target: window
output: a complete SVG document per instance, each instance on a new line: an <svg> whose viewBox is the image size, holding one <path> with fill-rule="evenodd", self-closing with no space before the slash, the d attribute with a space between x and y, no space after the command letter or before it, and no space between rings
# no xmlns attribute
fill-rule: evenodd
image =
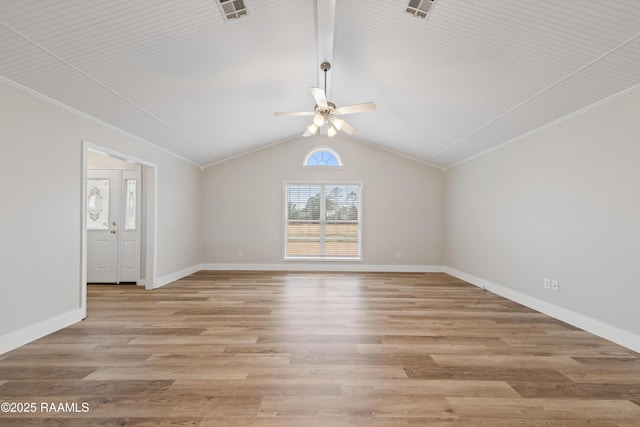
<svg viewBox="0 0 640 427"><path fill-rule="evenodd" d="M125 179L125 207L124 211L125 223L125 230L129 231L136 230L136 179Z"/></svg>
<svg viewBox="0 0 640 427"><path fill-rule="evenodd" d="M324 259L333 260L338 259L357 260L361 259L361 183L285 183L285 207L284 212L285 218L284 255L285 259Z"/></svg>
<svg viewBox="0 0 640 427"><path fill-rule="evenodd" d="M303 166L308 167L339 167L343 166L342 161L338 153L331 149L326 147L319 147L321 148L316 148L309 152L305 157L303 164Z"/></svg>

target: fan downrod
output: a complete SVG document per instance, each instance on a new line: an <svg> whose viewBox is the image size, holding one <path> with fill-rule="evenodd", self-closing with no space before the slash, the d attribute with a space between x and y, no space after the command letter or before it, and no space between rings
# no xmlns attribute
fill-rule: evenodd
<svg viewBox="0 0 640 427"><path fill-rule="evenodd" d="M322 62L320 66L321 70L326 73L331 68L331 64L328 62Z"/></svg>

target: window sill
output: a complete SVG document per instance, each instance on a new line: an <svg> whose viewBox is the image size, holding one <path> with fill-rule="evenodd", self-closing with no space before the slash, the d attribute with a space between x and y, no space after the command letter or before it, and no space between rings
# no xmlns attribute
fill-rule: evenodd
<svg viewBox="0 0 640 427"><path fill-rule="evenodd" d="M331 262L335 261L342 262L361 262L363 261L362 257L304 257L284 257L282 261L303 261L307 262L311 261L316 262Z"/></svg>

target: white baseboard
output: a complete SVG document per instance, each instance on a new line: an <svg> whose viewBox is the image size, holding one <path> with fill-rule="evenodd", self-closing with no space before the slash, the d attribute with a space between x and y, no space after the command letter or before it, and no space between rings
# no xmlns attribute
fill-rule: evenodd
<svg viewBox="0 0 640 427"><path fill-rule="evenodd" d="M84 318L84 312L80 309L75 309L66 313L39 322L35 324L7 334L0 337L0 354L5 353L31 342L71 325L80 321Z"/></svg>
<svg viewBox="0 0 640 427"><path fill-rule="evenodd" d="M497 284L446 266L444 272L457 278L518 303L576 327L610 341L630 349L636 352L640 352L640 336L630 332L567 309L541 300Z"/></svg>
<svg viewBox="0 0 640 427"><path fill-rule="evenodd" d="M201 270L228 271L306 271L311 272L315 271L338 272L440 272L444 272L444 266L414 265L382 265L338 263L327 264L325 263L310 263L290 262L292 263L272 264L215 263L209 263L201 264Z"/></svg>
<svg viewBox="0 0 640 427"><path fill-rule="evenodd" d="M201 270L201 264L197 264L192 266L164 276L157 278L153 288L154 289L161 287L178 280L189 275L197 272Z"/></svg>

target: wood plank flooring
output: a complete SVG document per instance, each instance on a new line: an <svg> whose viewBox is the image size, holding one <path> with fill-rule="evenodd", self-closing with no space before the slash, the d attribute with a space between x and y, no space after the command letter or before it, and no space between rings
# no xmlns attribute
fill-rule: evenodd
<svg viewBox="0 0 640 427"><path fill-rule="evenodd" d="M134 286L91 285L88 290L88 319L0 357L0 403L37 405L32 413L0 413L0 426L48 425L223 426L499 426L640 426L640 355L444 274L231 272L200 272L160 289L149 292Z"/></svg>

